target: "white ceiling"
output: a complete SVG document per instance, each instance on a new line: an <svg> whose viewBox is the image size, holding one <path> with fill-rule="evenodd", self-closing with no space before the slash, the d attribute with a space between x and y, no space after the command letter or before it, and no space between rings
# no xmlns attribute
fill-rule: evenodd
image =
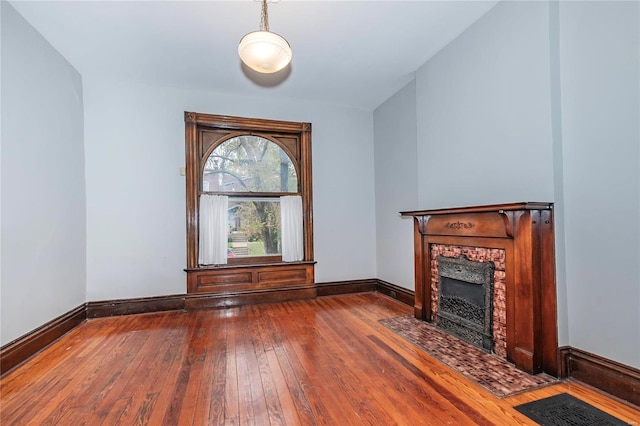
<svg viewBox="0 0 640 426"><path fill-rule="evenodd" d="M269 4L270 30L284 36L292 46L293 59L289 68L272 75L261 75L243 66L237 55L237 44L245 33L259 29L261 2L252 0L210 1L29 1L12 0L11 4L86 78L115 78L173 87L184 87L251 96L268 96L332 103L372 110L412 79L415 70L495 5L498 1L314 1L284 0Z"/></svg>

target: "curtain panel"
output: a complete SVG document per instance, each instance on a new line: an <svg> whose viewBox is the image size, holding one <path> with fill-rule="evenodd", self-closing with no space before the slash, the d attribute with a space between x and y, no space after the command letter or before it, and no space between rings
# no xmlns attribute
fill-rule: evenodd
<svg viewBox="0 0 640 426"><path fill-rule="evenodd" d="M281 236L282 260L286 262L289 261L298 261L302 260L304 255L303 234L303 219L302 198L299 196L280 196L281 222Z"/></svg>
<svg viewBox="0 0 640 426"><path fill-rule="evenodd" d="M200 197L199 220L199 264L203 265L218 264L227 264L228 222L228 197L219 195L202 194Z"/></svg>

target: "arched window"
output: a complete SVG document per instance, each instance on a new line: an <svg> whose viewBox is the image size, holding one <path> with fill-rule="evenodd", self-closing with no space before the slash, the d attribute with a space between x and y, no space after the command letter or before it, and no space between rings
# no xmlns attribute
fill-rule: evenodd
<svg viewBox="0 0 640 426"><path fill-rule="evenodd" d="M187 272L188 292L209 292L245 290L283 285L313 284L313 250L311 180L311 124L211 115L185 112L185 124L187 212Z"/></svg>
<svg viewBox="0 0 640 426"><path fill-rule="evenodd" d="M279 193L299 193L297 173L292 160L282 147L270 140L260 136L250 135L232 137L216 146L206 160L203 169L203 190L207 191L224 193L233 192L242 193L260 192Z"/></svg>
<svg viewBox="0 0 640 426"><path fill-rule="evenodd" d="M237 258L262 257L261 261L282 261L282 213L281 199L283 195L300 196L296 169L292 160L282 147L265 137L248 134L240 136L235 136L216 145L212 145L212 151L205 160L202 173L202 194L227 195L227 263L239 262ZM201 231L199 238L206 238ZM301 254L294 260L302 260ZM199 262L206 264L200 257Z"/></svg>

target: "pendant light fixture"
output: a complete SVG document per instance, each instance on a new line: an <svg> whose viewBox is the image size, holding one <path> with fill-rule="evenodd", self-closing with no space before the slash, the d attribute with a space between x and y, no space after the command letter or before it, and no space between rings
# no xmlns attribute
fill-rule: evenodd
<svg viewBox="0 0 640 426"><path fill-rule="evenodd" d="M260 30L248 33L242 38L238 47L238 53L241 59L247 66L256 71L262 73L274 73L286 67L291 60L292 56L291 48L287 40L275 33L269 31L267 0L262 0L262 9L260 25Z"/></svg>

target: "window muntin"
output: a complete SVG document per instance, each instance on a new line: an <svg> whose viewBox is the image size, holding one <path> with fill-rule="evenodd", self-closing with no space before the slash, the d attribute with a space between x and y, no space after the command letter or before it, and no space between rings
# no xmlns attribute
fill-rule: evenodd
<svg viewBox="0 0 640 426"><path fill-rule="evenodd" d="M252 135L243 135L234 137L223 142L214 149L205 161L202 174L202 190L206 192L221 193L241 192L254 193L299 193L296 169L291 159L279 145L263 137Z"/></svg>

